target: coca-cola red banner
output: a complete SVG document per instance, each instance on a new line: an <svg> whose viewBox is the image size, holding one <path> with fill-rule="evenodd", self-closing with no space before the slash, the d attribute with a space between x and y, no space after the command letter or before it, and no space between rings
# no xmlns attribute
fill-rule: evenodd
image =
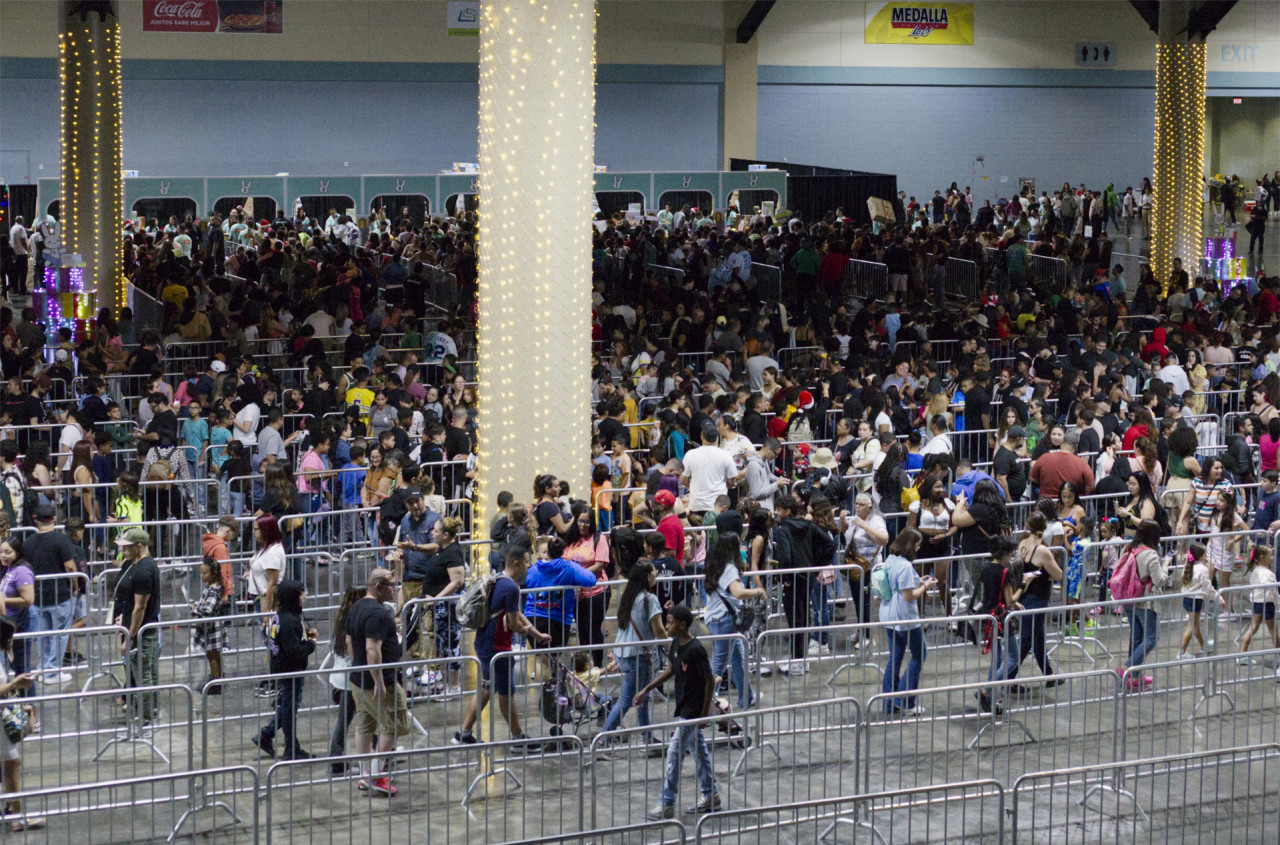
<svg viewBox="0 0 1280 845"><path fill-rule="evenodd" d="M281 33L283 28L283 0L143 0L143 30L149 32L212 33Z"/></svg>

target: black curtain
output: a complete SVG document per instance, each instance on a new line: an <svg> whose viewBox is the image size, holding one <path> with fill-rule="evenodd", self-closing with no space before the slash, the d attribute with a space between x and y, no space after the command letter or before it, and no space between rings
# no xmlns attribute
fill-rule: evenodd
<svg viewBox="0 0 1280 845"><path fill-rule="evenodd" d="M828 213L839 209L857 225L869 225L871 221L866 202L868 198L874 197L894 202L898 223L904 220L904 211L897 199L897 180L895 175L823 167L793 163L739 159L731 159L731 170L746 171L749 165L761 165L787 172L787 207L794 212L799 211L807 222L820 220Z"/></svg>

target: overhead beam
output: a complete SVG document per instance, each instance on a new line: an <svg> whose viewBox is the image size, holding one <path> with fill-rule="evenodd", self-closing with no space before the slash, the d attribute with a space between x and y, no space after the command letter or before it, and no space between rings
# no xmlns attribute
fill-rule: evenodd
<svg viewBox="0 0 1280 845"><path fill-rule="evenodd" d="M1158 0L1130 0L1130 4L1140 15L1154 33L1158 33L1159 13L1159 4Z"/></svg>
<svg viewBox="0 0 1280 845"><path fill-rule="evenodd" d="M1236 4L1236 0L1204 0L1204 2L1188 3L1189 7L1186 11L1187 17L1187 27L1177 34L1185 33L1187 37L1203 40L1214 31L1223 18ZM1130 4L1142 17L1152 31L1159 34L1160 0L1130 0Z"/></svg>
<svg viewBox="0 0 1280 845"><path fill-rule="evenodd" d="M777 0L756 0L748 10L737 28L735 41L739 44L745 44L750 42L756 32L775 4Z"/></svg>

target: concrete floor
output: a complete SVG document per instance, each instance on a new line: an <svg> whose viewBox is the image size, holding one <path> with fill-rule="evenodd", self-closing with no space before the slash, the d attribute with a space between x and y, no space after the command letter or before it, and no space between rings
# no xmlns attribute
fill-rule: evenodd
<svg viewBox="0 0 1280 845"><path fill-rule="evenodd" d="M1018 842L1262 842L1280 837L1275 801L1280 750L1247 764L1211 755L1215 750L1276 741L1278 702L1275 653L1250 666L1229 660L1173 661L1182 615L1169 608L1156 657L1147 666L1155 684L1146 692L1116 695L1118 682L1099 646L1085 644L1099 659L1094 668L1076 647L1061 646L1051 658L1066 683L1048 689L1030 657L1018 680L1003 684L1004 717L978 714L975 694L991 659L940 623L930 624L920 702L928 711L918 719L885 716L877 667L886 663L882 635L869 655L849 648L846 629L836 629L831 655L813 658L807 675L756 677L762 709L733 720L752 740L718 729L708 735L725 813L704 820L704 839L738 843L811 842L835 818L872 823L884 842L1013 842L1014 783L1026 774L1182 753L1199 755L1184 764L1124 771L1121 779L1150 820L1110 789L1091 797L1090 811L1076 805L1101 774L1087 771L1025 781L1017 789ZM269 718L270 700L253 696L254 681L230 680L221 697L193 701L193 728L188 730L184 687L161 689L161 726L146 735L171 760L166 765L141 743L115 743L94 763L91 756L122 730L114 693L90 694L40 706L43 732L24 741L24 788L53 787L55 793L28 801L27 812L49 815L48 829L23 835L29 840L64 843L146 842L167 837L192 795L221 796L245 823L231 827L227 812L199 812L181 831L182 840L252 842L256 809L262 841L343 843L539 841L580 830L636 825L660 796L663 760L646 757L631 713L625 743L593 756L594 718L540 754L520 756L505 748L448 747L448 740L461 721L466 700L413 697L412 712L427 734L407 737L396 765L397 798L374 798L357 787L357 776L331 776L329 760L276 766L247 741ZM311 678L305 686L300 728L302 747L323 755L337 714L323 679ZM201 767L243 767L196 782L184 777L83 792L57 792L59 784L175 774ZM539 687L527 684L516 697L527 733L546 736L550 727L538 714ZM1127 629L1117 616L1094 639L1118 655L1126 649ZM184 656L162 664L165 680L202 673L202 658ZM261 648L227 656L231 675L248 675L260 665ZM692 761L685 761L678 810L697 800ZM649 830L593 839L597 842L655 842L663 831ZM876 842L869 828L840 824L837 841ZM824 800L828 803L777 813L753 812L762 806ZM942 788L944 784L989 779L1004 785L1003 802L993 787ZM832 799L897 790L933 791L853 802ZM1211 672L1218 695L1198 705ZM654 702L654 720L669 719L670 703ZM1239 622L1224 623L1220 642L1229 643ZM680 812L691 839L699 817ZM617 678L606 677L599 689L616 695ZM765 639L766 664L782 640ZM1051 646L1062 619L1049 619ZM462 803L478 775L480 779L467 806Z"/></svg>

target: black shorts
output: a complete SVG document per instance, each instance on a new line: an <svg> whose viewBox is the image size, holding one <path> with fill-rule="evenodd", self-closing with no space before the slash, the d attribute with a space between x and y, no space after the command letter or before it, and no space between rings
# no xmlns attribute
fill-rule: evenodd
<svg viewBox="0 0 1280 845"><path fill-rule="evenodd" d="M561 621L543 617L534 617L532 621L537 631L550 635L550 642L543 643L535 640L531 643L534 648L557 648L569 645L572 633L572 628Z"/></svg>
<svg viewBox="0 0 1280 845"><path fill-rule="evenodd" d="M481 650L477 650L476 655L480 663L482 686L489 687L492 693L502 696L510 696L514 687L514 660L510 652L488 652ZM493 662L495 654L504 655Z"/></svg>

